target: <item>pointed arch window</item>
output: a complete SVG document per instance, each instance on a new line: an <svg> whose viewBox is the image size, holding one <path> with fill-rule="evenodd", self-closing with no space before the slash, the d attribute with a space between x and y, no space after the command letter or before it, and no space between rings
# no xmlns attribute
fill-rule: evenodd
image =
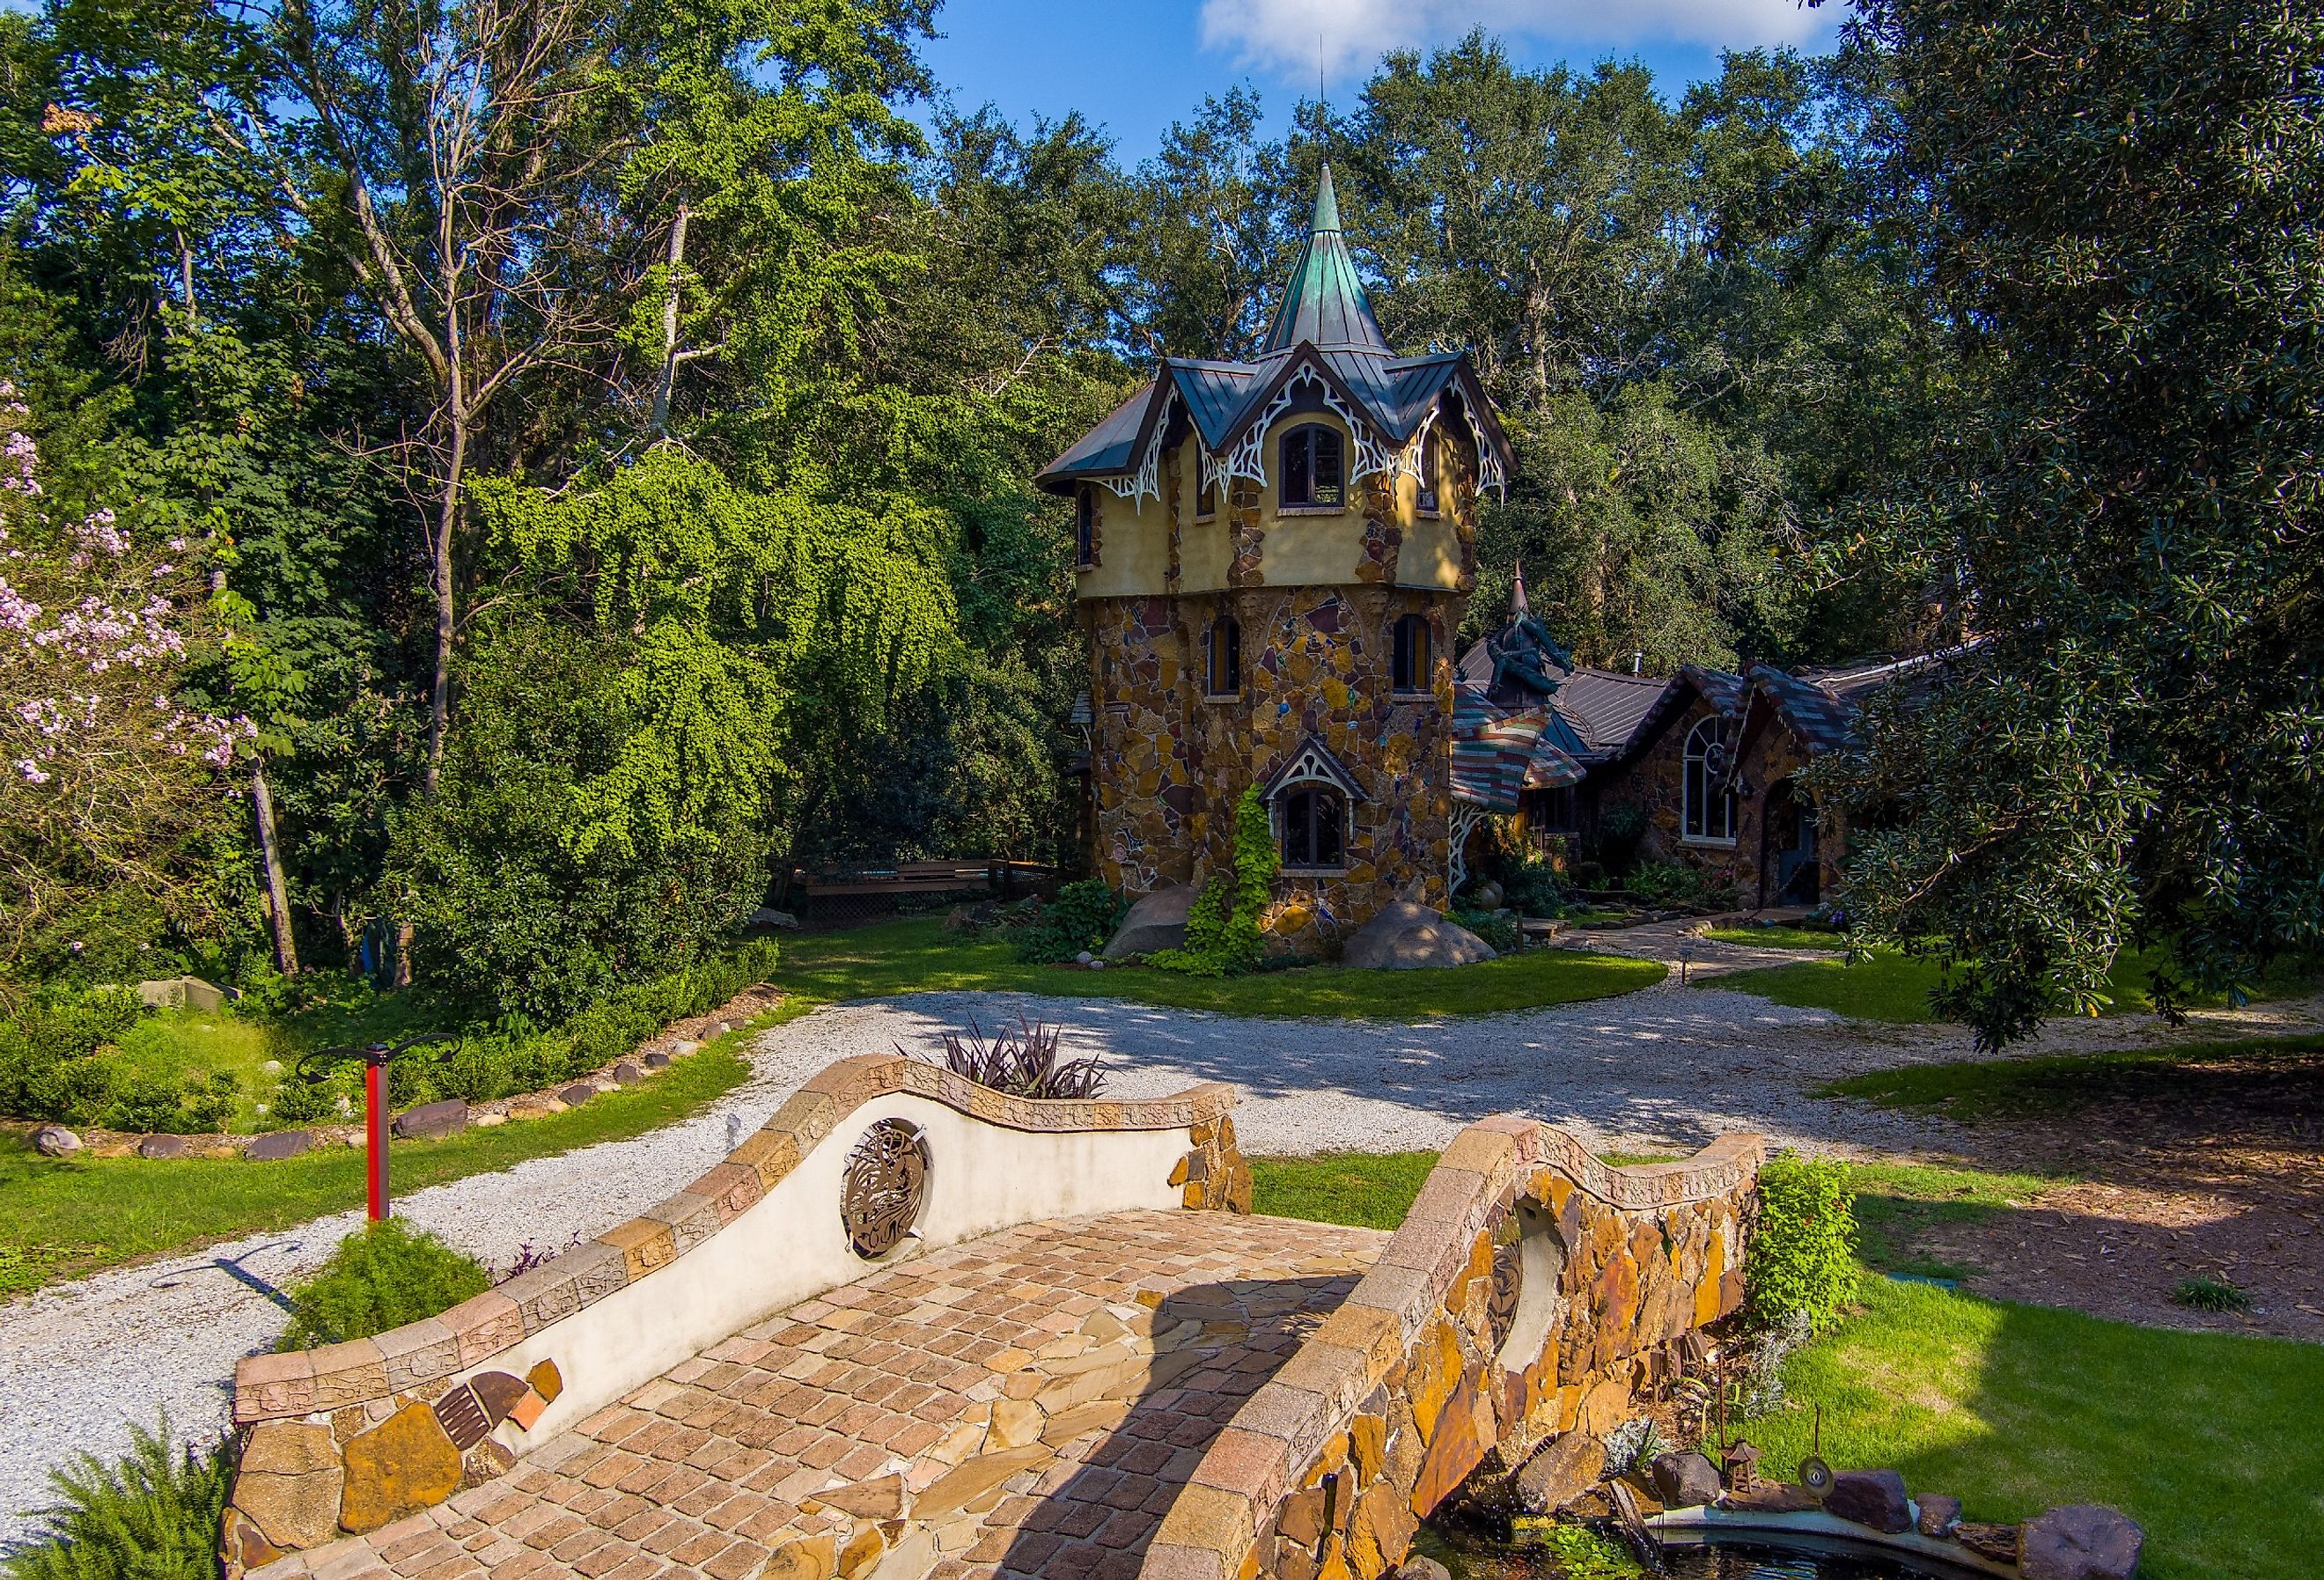
<svg viewBox="0 0 2324 1580"><path fill-rule="evenodd" d="M1700 721L1688 735L1684 749L1682 835L1688 842L1731 845L1736 843L1738 797L1727 785L1727 747L1722 736L1722 721L1715 716Z"/></svg>
<svg viewBox="0 0 2324 1580"><path fill-rule="evenodd" d="M1241 687L1241 660L1239 622L1231 615L1222 614L1212 625L1207 646L1205 684L1206 694L1216 698L1239 696Z"/></svg>
<svg viewBox="0 0 2324 1580"><path fill-rule="evenodd" d="M1279 440L1279 504L1291 507L1341 507L1344 503L1342 435L1335 429L1324 423L1305 423L1287 430Z"/></svg>
<svg viewBox="0 0 2324 1580"><path fill-rule="evenodd" d="M1442 462L1440 443L1436 428L1432 425L1422 436L1418 460L1419 476L1415 507L1420 513L1435 514L1441 511L1440 473Z"/></svg>

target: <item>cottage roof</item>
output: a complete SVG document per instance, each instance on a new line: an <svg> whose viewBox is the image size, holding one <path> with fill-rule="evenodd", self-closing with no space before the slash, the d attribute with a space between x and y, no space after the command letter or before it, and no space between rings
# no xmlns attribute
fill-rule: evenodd
<svg viewBox="0 0 2324 1580"><path fill-rule="evenodd" d="M1513 463L1511 448L1465 351L1399 357L1393 353L1372 312L1343 234L1328 167L1322 175L1310 228L1259 356L1251 362L1165 357L1146 384L1036 475L1037 486L1061 494L1082 482L1101 482L1128 497L1161 491L1155 473L1160 451L1192 428L1213 460L1204 476L1258 478L1263 460L1245 439L1289 407L1294 384L1311 387L1357 431L1351 481L1389 468L1423 426L1442 415L1466 425L1480 456L1480 485L1502 486Z"/></svg>

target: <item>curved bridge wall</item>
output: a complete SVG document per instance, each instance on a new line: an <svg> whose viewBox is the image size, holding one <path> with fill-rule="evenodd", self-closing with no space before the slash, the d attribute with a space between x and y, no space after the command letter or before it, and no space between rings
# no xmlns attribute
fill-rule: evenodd
<svg viewBox="0 0 2324 1580"><path fill-rule="evenodd" d="M1504 1115L1470 1126L1446 1152L1377 1263L1308 1343L1249 1401L1211 1446L1157 1532L1141 1572L1158 1580L1374 1579L1401 1564L1418 1522L1491 1455L1513 1467L1554 1435L1576 1428L1600 1433L1631 1414L1631 1398L1674 1373L1690 1333L1737 1308L1742 1298L1741 1259L1763 1144L1756 1136L1726 1136L1683 1162L1618 1169L1602 1164L1563 1131Z"/></svg>

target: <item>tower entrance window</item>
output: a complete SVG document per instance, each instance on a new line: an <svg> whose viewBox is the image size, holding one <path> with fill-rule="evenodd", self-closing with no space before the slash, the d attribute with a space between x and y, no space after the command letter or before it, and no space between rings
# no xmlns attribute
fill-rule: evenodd
<svg viewBox="0 0 2324 1580"><path fill-rule="evenodd" d="M1239 695L1240 688L1240 649L1239 623L1232 615L1221 615L1211 628L1207 657L1206 692L1214 698Z"/></svg>
<svg viewBox="0 0 2324 1580"><path fill-rule="evenodd" d="M1409 613L1398 618L1393 631L1392 661L1392 689L1402 693L1425 690L1430 685L1431 655L1429 625L1425 616Z"/></svg>
<svg viewBox="0 0 2324 1580"><path fill-rule="evenodd" d="M1281 796L1282 862L1286 867L1336 869L1344 865L1345 800L1337 790L1319 783L1305 783L1286 790Z"/></svg>
<svg viewBox="0 0 2324 1580"><path fill-rule="evenodd" d="M1294 428L1283 435L1279 448L1279 504L1287 506L1340 506L1345 502L1342 476L1342 437L1337 430L1317 422Z"/></svg>

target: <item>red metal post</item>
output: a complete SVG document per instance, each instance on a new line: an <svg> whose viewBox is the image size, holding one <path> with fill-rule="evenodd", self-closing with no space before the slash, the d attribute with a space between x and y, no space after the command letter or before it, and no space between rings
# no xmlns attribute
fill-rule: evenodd
<svg viewBox="0 0 2324 1580"><path fill-rule="evenodd" d="M375 1057L365 1061L365 1081L367 1132L367 1216L372 1223L384 1221L389 1215L387 1102L384 1089L386 1070L385 1061Z"/></svg>

